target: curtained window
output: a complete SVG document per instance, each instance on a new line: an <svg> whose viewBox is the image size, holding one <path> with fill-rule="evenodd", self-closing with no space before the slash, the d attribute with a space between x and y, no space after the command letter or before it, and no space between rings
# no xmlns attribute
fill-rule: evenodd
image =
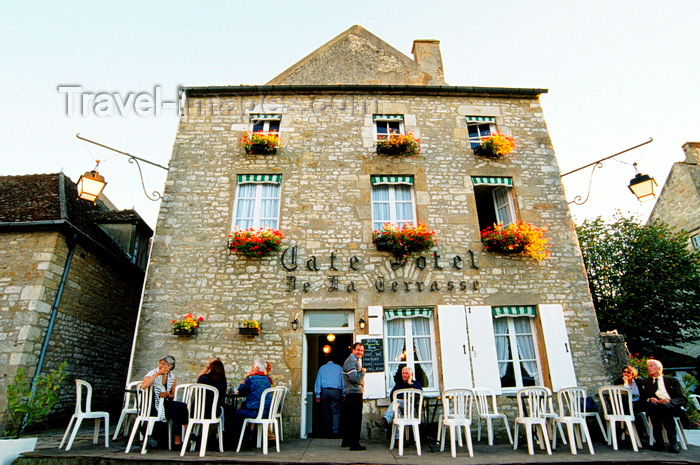
<svg viewBox="0 0 700 465"><path fill-rule="evenodd" d="M262 228L280 229L278 225L280 192L280 175L240 175L238 179L233 226L233 229Z"/></svg>
<svg viewBox="0 0 700 465"><path fill-rule="evenodd" d="M501 380L501 387L505 389L541 385L538 355L534 333L532 316L510 316L502 314L496 316L493 321L498 363L498 369Z"/></svg>
<svg viewBox="0 0 700 465"><path fill-rule="evenodd" d="M416 225L415 216L415 210L413 188L413 176L372 176L372 226L374 230L380 230L385 223L390 222L400 226L407 224L412 225Z"/></svg>

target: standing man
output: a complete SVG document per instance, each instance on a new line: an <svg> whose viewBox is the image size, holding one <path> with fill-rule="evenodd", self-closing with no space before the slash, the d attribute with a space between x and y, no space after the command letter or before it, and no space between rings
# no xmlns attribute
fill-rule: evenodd
<svg viewBox="0 0 700 465"><path fill-rule="evenodd" d="M366 370L362 365L361 359L364 353L364 344L357 342L352 345L352 352L345 361L342 368L343 372L345 397L342 408L341 416L343 432L343 438L341 447L349 447L351 451L359 451L366 450L365 446L361 445L359 441L361 432L364 383L364 377Z"/></svg>
<svg viewBox="0 0 700 465"><path fill-rule="evenodd" d="M661 362L651 358L647 363L649 378L643 381L648 401L646 407L646 411L652 425L654 440L652 450L659 451L665 451L662 426L665 427L669 443L667 451L673 453L679 453L674 416L679 416L681 407L686 405L687 399L679 382L675 377L663 376L663 366Z"/></svg>
<svg viewBox="0 0 700 465"><path fill-rule="evenodd" d="M341 401L344 396L344 386L343 369L332 361L329 356L326 356L327 363L319 368L315 382L314 389L316 402L321 404L324 420L325 432L332 434L333 439L340 437L339 432L341 405Z"/></svg>

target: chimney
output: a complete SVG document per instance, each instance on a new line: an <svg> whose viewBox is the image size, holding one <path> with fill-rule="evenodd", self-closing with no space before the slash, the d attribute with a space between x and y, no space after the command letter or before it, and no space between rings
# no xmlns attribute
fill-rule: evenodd
<svg viewBox="0 0 700 465"><path fill-rule="evenodd" d="M686 158L684 163L693 164L700 164L700 142L686 142L682 147L685 153Z"/></svg>
<svg viewBox="0 0 700 465"><path fill-rule="evenodd" d="M429 85L445 85L443 66L439 44L439 40L414 40L412 51L414 59L425 73L429 74L432 78L426 83Z"/></svg>

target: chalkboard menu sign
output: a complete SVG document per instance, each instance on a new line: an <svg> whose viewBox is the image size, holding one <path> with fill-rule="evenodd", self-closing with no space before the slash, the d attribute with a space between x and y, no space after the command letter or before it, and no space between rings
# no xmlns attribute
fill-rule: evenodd
<svg viewBox="0 0 700 465"><path fill-rule="evenodd" d="M383 339L363 339L364 349L364 354L362 360L362 365L368 373L377 372L384 372Z"/></svg>

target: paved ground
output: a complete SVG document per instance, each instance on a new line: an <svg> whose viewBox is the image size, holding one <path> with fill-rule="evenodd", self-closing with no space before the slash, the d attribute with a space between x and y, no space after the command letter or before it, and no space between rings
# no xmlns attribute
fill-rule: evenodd
<svg viewBox="0 0 700 465"><path fill-rule="evenodd" d="M197 452L189 452L181 459L179 451L153 450L142 456L135 446L130 454L124 454L126 441L122 438L110 443L110 448L92 444L92 430L84 429L80 433L71 450L66 452L57 448L64 430L51 430L40 434L36 451L16 461L15 465L77 464L100 465L137 463L162 464L185 461L194 461L202 463L264 463L383 464L504 464L537 463L622 463L637 464L644 462L684 464L689 463L700 463L700 447L691 445L688 450L677 454L645 450L635 453L627 443L617 451L602 443L594 442L596 454L592 456L585 449L572 456L568 446L559 445L551 457L537 448L533 457L528 454L526 444L521 442L519 449L514 451L511 446L501 441L489 447L482 438L482 443L474 445L474 457L470 458L465 448L460 448L456 458L451 457L448 444L445 452L439 452L439 446L433 445L435 452L431 452L429 446L424 443L422 456L417 456L415 447L407 447L402 458L396 449L389 451L387 442L366 443L367 450L355 452L339 447L340 441L327 439L287 440L282 443L280 453L275 452L273 445L266 457L258 449L245 449L238 453L228 451L224 453L208 452L206 458L200 459ZM695 434L690 434L694 443L700 445L700 430Z"/></svg>

